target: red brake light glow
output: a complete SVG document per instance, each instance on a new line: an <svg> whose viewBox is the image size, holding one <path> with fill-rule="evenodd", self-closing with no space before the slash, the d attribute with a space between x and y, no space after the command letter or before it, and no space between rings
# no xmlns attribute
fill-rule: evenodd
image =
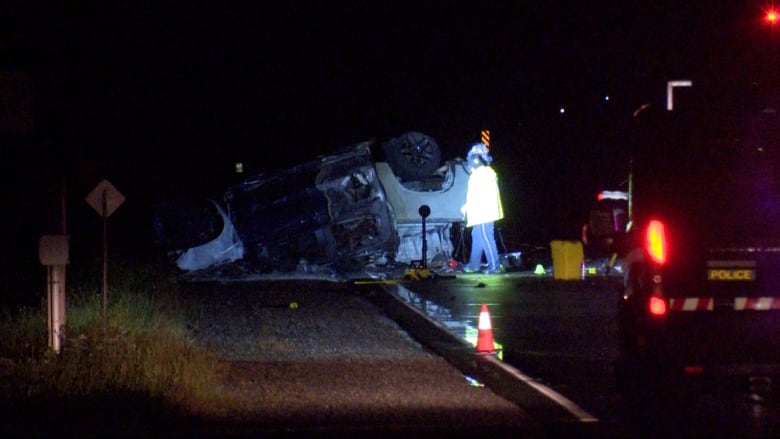
<svg viewBox="0 0 780 439"><path fill-rule="evenodd" d="M666 300L663 298L655 295L650 297L648 305L649 309L651 315L659 317L665 316L668 310Z"/></svg>
<svg viewBox="0 0 780 439"><path fill-rule="evenodd" d="M780 15L779 15L777 10L773 9L770 9L765 12L765 16L764 17L765 21L773 25L778 22Z"/></svg>
<svg viewBox="0 0 780 439"><path fill-rule="evenodd" d="M704 372L704 367L700 365L688 365L684 366L684 372L689 375L702 375Z"/></svg>
<svg viewBox="0 0 780 439"><path fill-rule="evenodd" d="M664 225L661 221L655 220L651 220L646 231L646 249L649 256L653 261L659 264L663 264L666 262L667 254L667 246Z"/></svg>

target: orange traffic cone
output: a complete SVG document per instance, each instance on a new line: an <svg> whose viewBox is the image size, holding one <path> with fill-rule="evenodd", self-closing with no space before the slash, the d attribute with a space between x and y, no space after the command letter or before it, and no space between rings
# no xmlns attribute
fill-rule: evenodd
<svg viewBox="0 0 780 439"><path fill-rule="evenodd" d="M488 309L486 304L482 304L478 324L478 337L476 349L477 353L486 354L491 354L496 352L493 337L492 327L489 314Z"/></svg>

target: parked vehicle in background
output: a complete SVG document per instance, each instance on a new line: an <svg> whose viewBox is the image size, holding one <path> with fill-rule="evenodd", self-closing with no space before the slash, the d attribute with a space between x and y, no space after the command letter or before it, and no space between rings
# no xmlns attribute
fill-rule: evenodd
<svg viewBox="0 0 780 439"><path fill-rule="evenodd" d="M293 270L304 260L306 264L331 265L341 270L359 270L366 266L396 263L409 264L420 260L449 262L453 252L452 226L463 219L459 209L465 198L467 172L460 158L441 163L439 147L432 138L422 133L410 132L379 145L365 141L281 171L252 176L226 189L222 198L206 201L176 201L160 207L155 218L155 229L158 241L168 248L178 267L185 271L194 271L242 260L259 270ZM425 224L426 254L422 254L423 232L419 208L428 205L431 213ZM379 146L389 160L373 162L371 147Z"/></svg>
<svg viewBox="0 0 780 439"><path fill-rule="evenodd" d="M745 392L763 395L775 388L780 370L780 120L777 106L751 102L740 94L731 101L721 89L716 96L698 95L695 86L686 97L693 102L673 111L662 108L647 108L635 117L630 199L631 218L621 252L625 274L624 289L619 293L617 319L620 338L620 356L617 363L619 385L626 397L645 398L650 391L692 389L688 384L699 383L702 391L724 382L741 386Z"/></svg>
<svg viewBox="0 0 780 439"><path fill-rule="evenodd" d="M598 193L589 214L586 222L583 226L581 240L583 244L584 263L585 275L620 275L622 271L622 262L618 258L618 251L624 238L628 224L628 192L619 190L605 190Z"/></svg>

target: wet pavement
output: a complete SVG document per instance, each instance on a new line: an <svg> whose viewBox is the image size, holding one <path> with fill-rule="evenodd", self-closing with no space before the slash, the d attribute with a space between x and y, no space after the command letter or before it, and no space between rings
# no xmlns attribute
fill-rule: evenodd
<svg viewBox="0 0 780 439"><path fill-rule="evenodd" d="M452 318L451 310L425 299L413 291L414 285L384 285L384 292L372 295L372 300L389 316L429 349L446 359L462 373L477 380L499 395L527 411L537 422L541 422L549 432L577 437L596 437L599 433L598 419L567 398L508 364L501 359L501 345L495 340L496 354L477 353L477 341L480 332L479 315L475 315L471 318ZM515 273L504 276L519 276ZM481 275L468 275L477 278Z"/></svg>
<svg viewBox="0 0 780 439"><path fill-rule="evenodd" d="M453 279L397 285L395 296L473 346L478 340L478 322L481 318L480 306L489 308L499 358L534 380L521 379L518 383L542 383L562 394L599 419L592 427L592 437L614 438L633 437L779 437L776 393L760 390L756 393L728 382L701 381L688 391L670 392L673 397L650 401L640 395L626 399L617 392L614 371L614 361L617 355L617 329L614 317L617 296L622 280L619 276L611 277L594 276L585 280L557 281L547 275L531 275L526 272L501 275L459 275ZM510 395L505 389L523 387L512 381L491 386L498 393L516 402L530 412L545 414L520 394Z"/></svg>

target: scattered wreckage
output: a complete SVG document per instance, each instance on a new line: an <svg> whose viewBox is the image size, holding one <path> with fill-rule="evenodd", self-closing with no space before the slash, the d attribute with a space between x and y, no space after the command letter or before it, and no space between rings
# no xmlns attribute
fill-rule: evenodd
<svg viewBox="0 0 780 439"><path fill-rule="evenodd" d="M463 222L460 207L465 199L468 171L463 159L458 158L441 163L440 148L430 136L416 132L409 132L380 145L386 161L373 161L372 154L373 141L362 142L282 171L252 176L229 188L217 199L169 202L158 209L153 220L156 240L165 247L179 269L189 273L216 268L234 267L259 273L296 271L306 267L330 267L341 272L359 272L366 268L421 263L446 265L452 258L457 237L453 239L453 227ZM421 212L430 213L423 222Z"/></svg>

